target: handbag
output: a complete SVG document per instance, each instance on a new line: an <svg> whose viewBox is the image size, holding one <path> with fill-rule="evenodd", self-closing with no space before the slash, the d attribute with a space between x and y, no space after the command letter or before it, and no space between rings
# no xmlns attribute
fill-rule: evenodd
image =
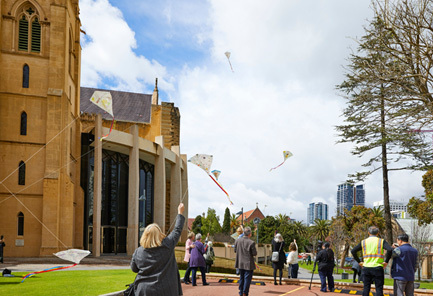
<svg viewBox="0 0 433 296"><path fill-rule="evenodd" d="M123 294L125 296L135 296L135 280L134 282L128 285L125 285L129 287L123 292Z"/></svg>
<svg viewBox="0 0 433 296"><path fill-rule="evenodd" d="M272 252L271 261L275 263L279 262L279 254L281 250L282 245L283 243L281 242L280 246L279 251L276 251Z"/></svg>
<svg viewBox="0 0 433 296"><path fill-rule="evenodd" d="M125 285L128 287L123 293L124 296L135 296L135 288L136 282L135 284L136 279L138 275L138 273L136 277L136 278L135 278L133 283Z"/></svg>

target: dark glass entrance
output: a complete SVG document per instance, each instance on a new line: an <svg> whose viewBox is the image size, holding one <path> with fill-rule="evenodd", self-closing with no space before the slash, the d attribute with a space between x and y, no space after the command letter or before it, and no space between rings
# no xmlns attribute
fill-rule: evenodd
<svg viewBox="0 0 433 296"><path fill-rule="evenodd" d="M108 254L126 253L127 247L128 205L129 156L123 154L103 149L102 154L102 187L101 210L101 253ZM93 187L94 165L94 153L93 149L90 145L93 141L93 135L87 134L82 134L82 155L81 182L85 195L84 236L84 245L88 250L92 250L93 214ZM153 222L153 173L154 169L152 165L140 159L140 182L139 186L140 190L139 203L139 235L145 226Z"/></svg>

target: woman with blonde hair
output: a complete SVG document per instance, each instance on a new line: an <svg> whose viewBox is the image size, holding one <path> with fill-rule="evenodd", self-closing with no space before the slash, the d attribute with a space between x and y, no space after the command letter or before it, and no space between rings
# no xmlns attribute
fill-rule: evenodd
<svg viewBox="0 0 433 296"><path fill-rule="evenodd" d="M294 239L294 241L290 244L289 249L290 252L287 258L287 263L289 266L289 276L292 278L297 278L298 274L299 267L298 260L298 247L296 243L296 239Z"/></svg>
<svg viewBox="0 0 433 296"><path fill-rule="evenodd" d="M138 273L135 280L135 295L163 295L176 296L183 295L181 286L180 277L174 253L174 249L180 237L184 224L186 218L182 215L184 211L184 206L181 202L178 207L178 213L175 226L172 232L166 236L157 224L151 224L146 227L140 240L140 247L135 250L130 265L133 272Z"/></svg>
<svg viewBox="0 0 433 296"><path fill-rule="evenodd" d="M188 238L185 244L185 252L184 261L188 263L187 266L187 268L185 272L184 278L183 280L185 284L187 284L191 283L190 278L191 269L190 264L191 250L196 246L192 243L194 243L195 236L194 232L190 232L187 237Z"/></svg>

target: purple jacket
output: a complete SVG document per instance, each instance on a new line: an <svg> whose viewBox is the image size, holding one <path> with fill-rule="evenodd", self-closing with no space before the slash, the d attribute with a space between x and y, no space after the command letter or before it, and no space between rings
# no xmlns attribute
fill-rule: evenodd
<svg viewBox="0 0 433 296"><path fill-rule="evenodd" d="M196 247L191 249L191 255L189 263L190 263L190 267L205 267L206 265L203 255L205 252L203 243L199 242L201 241L196 240L194 243Z"/></svg>

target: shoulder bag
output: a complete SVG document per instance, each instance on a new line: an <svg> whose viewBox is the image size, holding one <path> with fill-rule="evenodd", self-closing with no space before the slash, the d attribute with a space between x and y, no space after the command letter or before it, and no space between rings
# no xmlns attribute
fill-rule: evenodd
<svg viewBox="0 0 433 296"><path fill-rule="evenodd" d="M282 244L283 244L281 241L279 251L275 251L273 252L271 257L271 261L275 263L279 262L279 254L281 250Z"/></svg>

